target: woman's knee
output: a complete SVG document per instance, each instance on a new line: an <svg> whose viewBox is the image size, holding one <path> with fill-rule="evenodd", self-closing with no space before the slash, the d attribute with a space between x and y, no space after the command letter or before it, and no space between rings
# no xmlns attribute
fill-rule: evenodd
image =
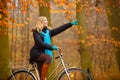
<svg viewBox="0 0 120 80"><path fill-rule="evenodd" d="M50 64L52 60L52 59L48 54L45 62L46 64Z"/></svg>
<svg viewBox="0 0 120 80"><path fill-rule="evenodd" d="M44 53L45 54L41 54L38 59L38 61L49 64L51 63L52 59L49 55Z"/></svg>

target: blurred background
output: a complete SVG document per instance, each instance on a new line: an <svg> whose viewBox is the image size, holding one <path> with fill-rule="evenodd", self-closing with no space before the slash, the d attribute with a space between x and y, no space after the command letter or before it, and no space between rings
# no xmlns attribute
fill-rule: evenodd
<svg viewBox="0 0 120 80"><path fill-rule="evenodd" d="M0 77L1 80L5 80L6 74L9 75L9 69L10 68L14 69L18 69L23 67L27 64L28 64L30 50L34 44L32 32L31 30L35 23L38 16L46 16L49 22L51 29L54 28L58 27L66 23L71 22L77 20L79 20L79 24L68 29L62 33L52 38L53 44L60 47L62 50L64 60L66 63L70 63L73 66L84 69L91 73L94 79L95 80L120 80L120 22L119 24L120 18L120 0L2 0L4 1L0 1L0 34L0 57L1 55L0 64L0 70L2 77ZM55 59L54 62L51 66L56 66L58 62ZM54 50L54 56L58 55L57 54Z"/></svg>

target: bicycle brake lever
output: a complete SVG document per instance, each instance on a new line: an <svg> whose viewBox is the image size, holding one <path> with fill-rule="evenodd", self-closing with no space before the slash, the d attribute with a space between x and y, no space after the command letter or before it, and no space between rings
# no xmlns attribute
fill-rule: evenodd
<svg viewBox="0 0 120 80"><path fill-rule="evenodd" d="M55 57L55 59L61 58L60 57L60 55L63 56L62 52L61 54Z"/></svg>

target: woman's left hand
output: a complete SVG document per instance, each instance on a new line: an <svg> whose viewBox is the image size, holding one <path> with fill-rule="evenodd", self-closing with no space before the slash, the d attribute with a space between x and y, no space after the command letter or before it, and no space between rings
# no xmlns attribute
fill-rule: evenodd
<svg viewBox="0 0 120 80"><path fill-rule="evenodd" d="M78 21L79 23L78 19L77 21L71 22L72 25L78 25Z"/></svg>

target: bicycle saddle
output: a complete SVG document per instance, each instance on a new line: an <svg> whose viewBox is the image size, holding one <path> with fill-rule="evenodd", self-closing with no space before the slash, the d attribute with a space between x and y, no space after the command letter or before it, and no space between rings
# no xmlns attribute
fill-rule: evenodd
<svg viewBox="0 0 120 80"><path fill-rule="evenodd" d="M31 58L29 60L30 65L31 64L32 64L37 61Z"/></svg>

